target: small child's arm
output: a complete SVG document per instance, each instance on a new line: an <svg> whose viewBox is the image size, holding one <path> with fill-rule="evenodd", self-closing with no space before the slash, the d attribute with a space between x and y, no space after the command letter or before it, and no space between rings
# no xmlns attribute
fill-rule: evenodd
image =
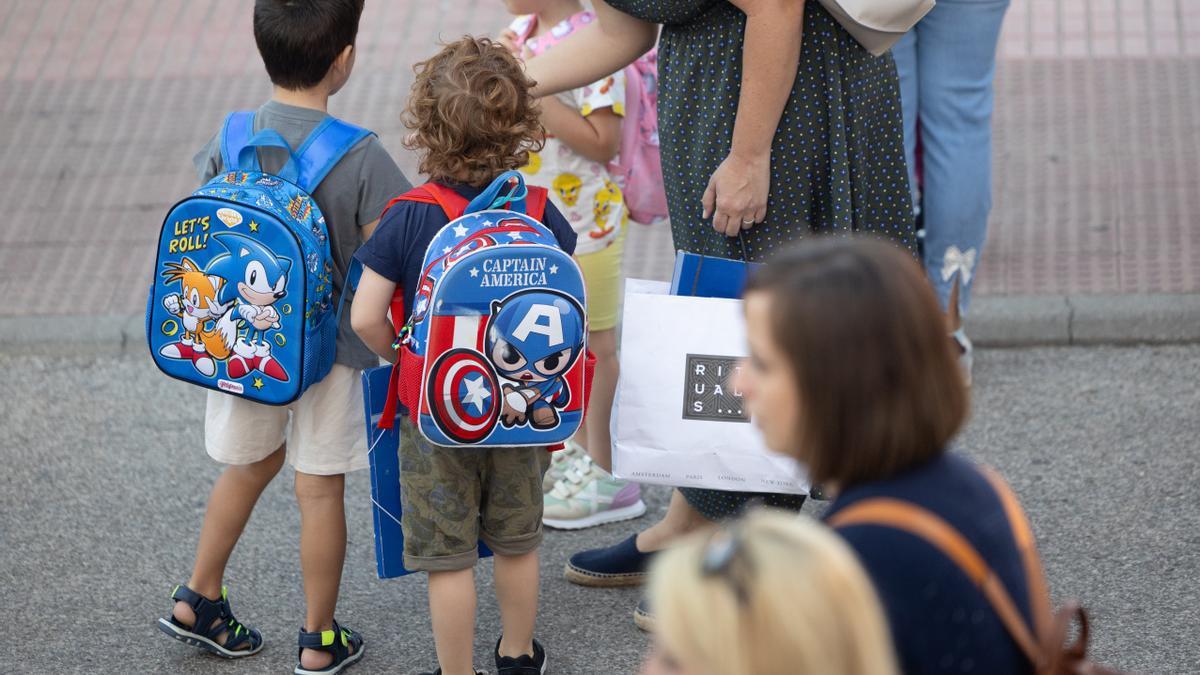
<svg viewBox="0 0 1200 675"><path fill-rule="evenodd" d="M369 267L365 267L351 306L351 325L355 332L371 350L382 358L392 363L396 362L397 352L392 346L395 336L394 327L387 316L396 287L395 283L380 275Z"/></svg>
<svg viewBox="0 0 1200 675"><path fill-rule="evenodd" d="M577 110L570 107L555 97L547 97L540 100L542 109L541 120L548 133L556 137L574 152L590 160L603 163L611 161L618 153L620 145L621 127L622 118L613 112L612 108L603 108L595 110L585 117Z"/></svg>

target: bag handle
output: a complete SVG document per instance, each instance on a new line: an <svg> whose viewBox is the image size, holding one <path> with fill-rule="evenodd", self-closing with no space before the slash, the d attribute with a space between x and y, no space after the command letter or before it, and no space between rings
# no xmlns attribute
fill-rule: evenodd
<svg viewBox="0 0 1200 675"><path fill-rule="evenodd" d="M959 567L983 593L1010 634L1038 672L1045 672L1045 653L1019 612L1011 596L1000 580L975 548L956 530L943 519L924 508L899 499L881 498L868 499L855 503L834 515L829 521L831 526L838 528L855 525L875 525L888 527L909 533L929 543Z"/></svg>
<svg viewBox="0 0 1200 675"><path fill-rule="evenodd" d="M528 193L522 173L510 170L498 175L487 188L467 204L464 214L500 208L509 203L509 209L522 213L526 213L526 198Z"/></svg>
<svg viewBox="0 0 1200 675"><path fill-rule="evenodd" d="M691 291L689 295L692 297L696 296L697 290L702 268L707 255L709 238L706 237L703 249L699 257L693 277ZM746 245L744 240L743 231L739 231L737 236L742 255L742 262L749 263ZM702 223L700 227L706 227Z"/></svg>
<svg viewBox="0 0 1200 675"><path fill-rule="evenodd" d="M296 184L299 177L299 160L289 144L278 132L272 129L263 129L250 138L237 152L236 159L236 169L240 171L260 171L257 155L257 149L261 147L274 147L281 148L287 151L289 158L287 162L277 174L280 178Z"/></svg>

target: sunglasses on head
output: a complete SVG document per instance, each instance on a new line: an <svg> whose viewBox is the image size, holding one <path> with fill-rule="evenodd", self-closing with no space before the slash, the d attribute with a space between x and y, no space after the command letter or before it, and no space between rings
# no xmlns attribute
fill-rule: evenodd
<svg viewBox="0 0 1200 675"><path fill-rule="evenodd" d="M701 565L704 576L721 578L727 583L741 606L746 606L749 602L749 590L747 586L747 575L753 573L753 564L745 550L741 529L737 525L727 528L723 528L714 534L704 550Z"/></svg>

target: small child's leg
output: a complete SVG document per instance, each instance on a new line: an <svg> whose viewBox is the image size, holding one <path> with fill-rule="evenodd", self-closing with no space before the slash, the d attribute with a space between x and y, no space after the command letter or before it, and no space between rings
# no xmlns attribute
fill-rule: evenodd
<svg viewBox="0 0 1200 675"><path fill-rule="evenodd" d="M494 570L495 591L500 610L503 634L498 651L501 656L514 657L533 653L533 638L538 605L539 581L539 557L537 549L521 555L495 555Z"/></svg>
<svg viewBox="0 0 1200 675"><path fill-rule="evenodd" d="M588 303L587 309L589 326L588 348L597 358L585 421L574 439L587 450L594 463L611 474L611 452L610 421L618 374L616 327L619 321L619 314L622 265L627 226L622 224L617 238L606 248L596 252L580 255L577 259L585 280Z"/></svg>
<svg viewBox="0 0 1200 675"><path fill-rule="evenodd" d="M211 600L220 599L224 572L230 556L245 526L260 495L282 466L286 455L285 446L280 446L276 451L262 460L249 464L227 466L214 484L210 497L198 544L193 572L188 584L189 588ZM196 618L192 610L185 602L177 602L172 613L182 624L190 626Z"/></svg>
<svg viewBox="0 0 1200 675"><path fill-rule="evenodd" d="M301 516L300 556L306 603L305 632L317 632L332 629L346 549L346 529L344 507L344 475L314 475L297 471L295 475L295 492ZM305 669L320 669L329 665L335 657L332 653L309 649L304 649L299 661Z"/></svg>
<svg viewBox="0 0 1200 675"><path fill-rule="evenodd" d="M436 650L440 668L444 675L473 673L473 652L476 606L476 593L473 568L451 571L430 571L428 577L429 605Z"/></svg>
<svg viewBox="0 0 1200 675"><path fill-rule="evenodd" d="M586 449L594 462L606 471L612 472L610 422L613 401L619 372L617 354L616 329L589 332L588 347L596 357L596 361L585 426Z"/></svg>

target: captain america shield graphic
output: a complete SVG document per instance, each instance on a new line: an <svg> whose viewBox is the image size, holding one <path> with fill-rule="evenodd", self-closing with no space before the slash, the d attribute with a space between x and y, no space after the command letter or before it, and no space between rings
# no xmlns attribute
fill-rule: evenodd
<svg viewBox="0 0 1200 675"><path fill-rule="evenodd" d="M500 389L497 377L490 363L478 352L463 347L446 351L434 363L427 376L427 400L432 419L446 437L458 443L470 444L482 442L490 434L496 423L500 408Z"/></svg>

